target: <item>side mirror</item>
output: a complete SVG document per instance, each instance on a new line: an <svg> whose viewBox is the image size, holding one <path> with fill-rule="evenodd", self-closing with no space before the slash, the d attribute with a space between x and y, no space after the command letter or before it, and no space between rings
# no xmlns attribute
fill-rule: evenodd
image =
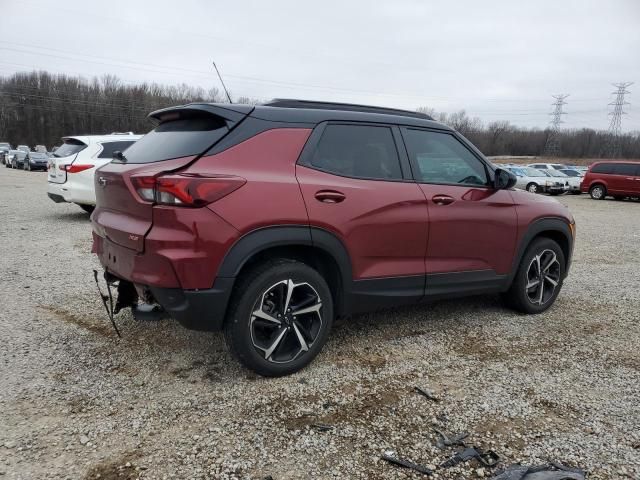
<svg viewBox="0 0 640 480"><path fill-rule="evenodd" d="M495 170L494 177L494 187L496 190L505 189L509 189L515 186L517 181L517 177L513 173L508 171L504 169L499 168Z"/></svg>

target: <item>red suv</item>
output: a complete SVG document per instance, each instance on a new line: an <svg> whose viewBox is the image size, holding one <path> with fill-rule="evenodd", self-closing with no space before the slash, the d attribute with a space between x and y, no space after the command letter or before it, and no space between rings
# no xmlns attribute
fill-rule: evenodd
<svg viewBox="0 0 640 480"><path fill-rule="evenodd" d="M615 199L620 200L626 197L640 197L640 162L622 161L604 161L600 162L596 162L590 166L581 183L581 190L584 194L588 192L593 199L600 200L605 199L607 195L611 196Z"/></svg>
<svg viewBox="0 0 640 480"><path fill-rule="evenodd" d="M97 206L93 214L93 251L100 257L108 283L118 284L118 308L143 302L158 305L189 329L223 330L230 349L244 365L265 376L279 376L299 370L317 355L327 339L334 317L439 298L501 292L512 307L527 313L540 313L553 304L568 272L576 228L569 210L555 200L513 189L515 176L494 166L460 134L420 113L384 108L293 100L276 100L266 105L194 104L164 109L150 114L159 126L95 173Z"/></svg>

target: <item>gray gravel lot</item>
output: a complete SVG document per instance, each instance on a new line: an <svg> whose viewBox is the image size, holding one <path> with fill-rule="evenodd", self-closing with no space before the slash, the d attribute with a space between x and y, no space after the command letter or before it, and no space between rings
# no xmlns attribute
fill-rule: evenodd
<svg viewBox="0 0 640 480"><path fill-rule="evenodd" d="M522 316L502 308L498 297L471 298L374 314L337 322L324 352L304 371L283 379L262 379L239 367L228 354L220 334L191 332L170 321L137 324L128 313L118 316L123 336L119 341L109 325L92 282L92 269L99 265L90 253L91 241L89 217L76 206L55 204L46 197L46 174L0 169L0 337L0 478L274 478L416 478L420 476L378 460L385 449L426 465L436 465L451 454L436 448L434 426L452 432L468 430L475 444L496 450L508 463L558 461L588 469L591 478L640 478L640 202L593 201L586 196L559 198L571 208L578 225L578 239L571 273L554 307L540 316ZM474 478L491 475L490 470L471 464L436 472L435 478ZM430 401L412 391L414 384L433 390L442 401ZM319 433L312 424L332 424L333 430Z"/></svg>

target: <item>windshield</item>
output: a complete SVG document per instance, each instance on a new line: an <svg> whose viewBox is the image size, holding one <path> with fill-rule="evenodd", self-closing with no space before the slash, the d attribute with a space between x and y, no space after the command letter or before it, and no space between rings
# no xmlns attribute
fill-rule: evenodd
<svg viewBox="0 0 640 480"><path fill-rule="evenodd" d="M30 158L35 159L44 159L48 158L47 154L46 153L38 152L31 152L30 154Z"/></svg>
<svg viewBox="0 0 640 480"><path fill-rule="evenodd" d="M76 139L66 139L64 144L62 145L54 152L54 156L59 158L63 157L67 157L76 154L88 146L86 144Z"/></svg>
<svg viewBox="0 0 640 480"><path fill-rule="evenodd" d="M6 143L0 143L0 150L9 150L11 149L10 144Z"/></svg>
<svg viewBox="0 0 640 480"><path fill-rule="evenodd" d="M536 169L529 167L523 168L524 171L526 176L533 177L545 177L546 175L542 172Z"/></svg>
<svg viewBox="0 0 640 480"><path fill-rule="evenodd" d="M17 148L17 150L20 150L25 152L29 152L30 150L28 146L24 145L19 145Z"/></svg>
<svg viewBox="0 0 640 480"><path fill-rule="evenodd" d="M550 176L555 177L566 177L568 176L558 170L548 170L547 172Z"/></svg>

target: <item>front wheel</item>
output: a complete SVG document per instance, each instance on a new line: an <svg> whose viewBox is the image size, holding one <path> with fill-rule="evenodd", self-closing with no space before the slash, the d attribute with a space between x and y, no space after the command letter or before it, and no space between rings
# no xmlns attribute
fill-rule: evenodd
<svg viewBox="0 0 640 480"><path fill-rule="evenodd" d="M504 295L506 302L514 309L524 313L534 314L543 312L553 304L562 287L565 271L565 256L559 245L553 240L546 238L538 238L531 243L522 258L510 289Z"/></svg>
<svg viewBox="0 0 640 480"><path fill-rule="evenodd" d="M527 185L526 190L531 193L538 193L540 192L540 188L537 184L532 182Z"/></svg>
<svg viewBox="0 0 640 480"><path fill-rule="evenodd" d="M301 262L286 259L270 260L245 275L234 289L236 293L232 301L224 326L225 340L233 355L246 367L263 376L276 377L294 373L309 364L321 350L327 339L333 320L333 303L331 293L325 280L316 270Z"/></svg>

